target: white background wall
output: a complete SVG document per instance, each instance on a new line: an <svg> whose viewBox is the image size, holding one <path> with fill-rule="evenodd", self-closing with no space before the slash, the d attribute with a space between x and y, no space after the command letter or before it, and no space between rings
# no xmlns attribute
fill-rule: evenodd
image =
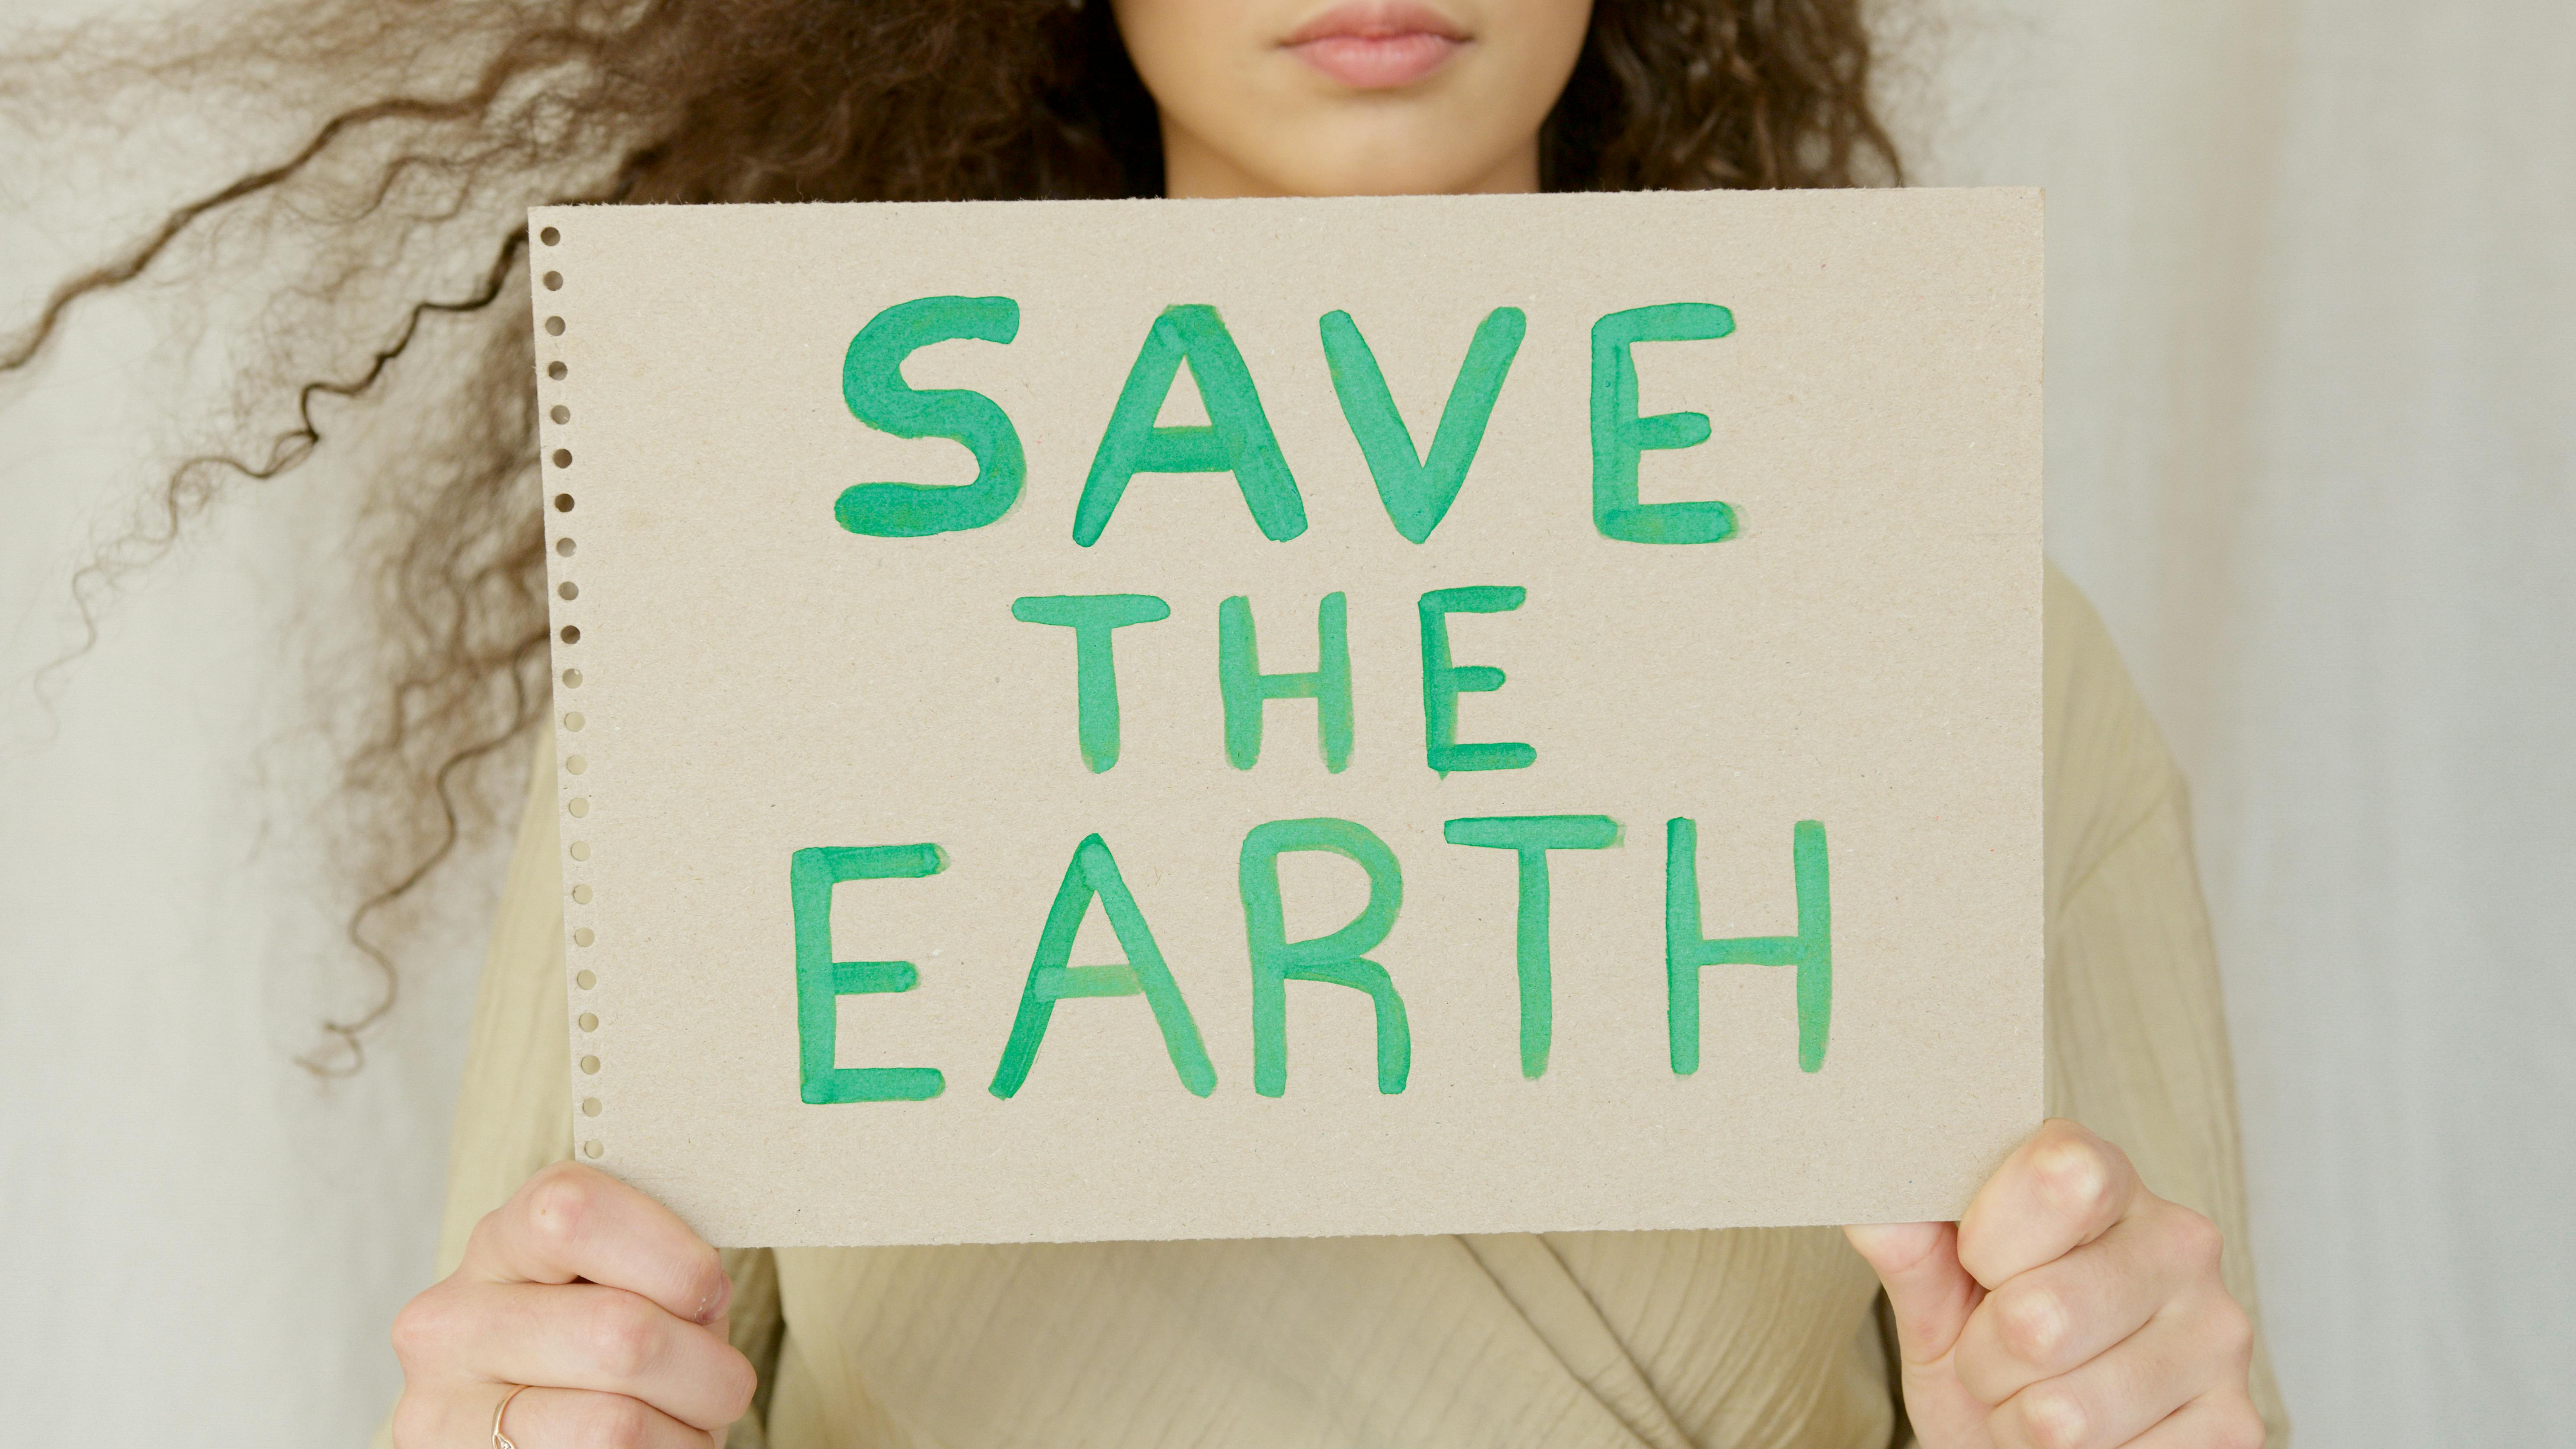
<svg viewBox="0 0 2576 1449"><path fill-rule="evenodd" d="M2193 782L2201 860L2229 993L2259 1269L2285 1394L2307 1444L2397 1446L2568 1443L2576 1415L2576 598L2576 9L2562 0L2441 4L2215 0L2015 4L1953 25L1951 124L1930 168L1937 180L2042 180L2051 187L2049 521L2052 551L2099 603Z"/></svg>
<svg viewBox="0 0 2576 1449"><path fill-rule="evenodd" d="M2227 974L2269 1334L2302 1441L2315 1446L2563 1442L2576 1402L2576 650L2576 8L2561 1L1956 0L1908 44L1930 84L1906 110L1924 180L2050 186L2050 532L2056 556L2101 605L2194 782L2202 859ZM495 859L467 864L364 1075L322 1085L294 1065L316 1014L366 985L334 947L340 903L324 887L301 662L332 552L336 480L320 469L237 498L123 605L48 714L21 682L0 701L0 1213L18 1303L0 1319L0 1391L15 1442L346 1445L361 1440L394 1389L384 1324L427 1274L449 1103ZM34 380L0 386L0 673L15 681L63 647L62 572L170 436L151 389L181 364L156 304L98 305ZM83 260L191 176L136 176L125 190L18 146L0 118L0 302ZM116 118L169 131L198 181L240 124L163 115Z"/></svg>

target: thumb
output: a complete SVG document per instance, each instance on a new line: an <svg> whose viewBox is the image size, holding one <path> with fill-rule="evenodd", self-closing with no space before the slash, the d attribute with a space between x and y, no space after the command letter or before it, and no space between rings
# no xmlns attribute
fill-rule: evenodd
<svg viewBox="0 0 2576 1449"><path fill-rule="evenodd" d="M1876 1273L1887 1294L1898 1338L1897 1347L1907 1411L1919 1443L1925 1446L1980 1443L1989 1410L1956 1379L1951 1355L1970 1316L1986 1292L1958 1261L1956 1225L1951 1222L1847 1226L1844 1232L1854 1248Z"/></svg>

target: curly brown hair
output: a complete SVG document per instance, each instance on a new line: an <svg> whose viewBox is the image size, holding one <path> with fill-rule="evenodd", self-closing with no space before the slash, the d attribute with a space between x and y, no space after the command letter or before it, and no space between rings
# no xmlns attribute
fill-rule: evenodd
<svg viewBox="0 0 2576 1449"><path fill-rule="evenodd" d="M134 283L196 232L243 220L298 232L327 275L299 292L363 345L328 371L281 361L265 380L292 405L285 427L248 448L219 448L176 465L135 534L81 571L73 587L83 618L235 482L273 479L305 463L324 439L316 404L381 396L397 361L425 353L466 363L415 410L425 443L373 464L367 541L381 674L342 783L376 824L348 936L382 974L366 1006L327 1022L316 1069L345 1070L361 1061L361 1036L395 1001L387 916L492 815L485 778L546 713L549 681L531 346L523 316L497 301L522 286L525 206L561 202L685 203L1133 197L1159 193L1163 160L1154 104L1128 60L1109 3L1020 0L292 0L255 13L147 77L201 78L226 68L306 79L333 98L289 155L176 208L121 253L54 288L31 323L0 343L0 375L28 368L84 296ZM1550 191L1826 187L1902 181L1898 153L1872 104L1872 40L1860 0L1596 0L1585 49L1542 134L1541 183ZM58 68L83 49L77 34L15 61Z"/></svg>

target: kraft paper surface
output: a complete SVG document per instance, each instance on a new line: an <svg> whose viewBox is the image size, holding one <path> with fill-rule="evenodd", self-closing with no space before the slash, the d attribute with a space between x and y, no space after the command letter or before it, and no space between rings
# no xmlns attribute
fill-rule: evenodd
<svg viewBox="0 0 2576 1449"><path fill-rule="evenodd" d="M729 1246L1670 1228L1950 1218L2042 1112L2041 203L2036 191L1972 190L1306 200L549 208L531 212L578 1150Z"/></svg>

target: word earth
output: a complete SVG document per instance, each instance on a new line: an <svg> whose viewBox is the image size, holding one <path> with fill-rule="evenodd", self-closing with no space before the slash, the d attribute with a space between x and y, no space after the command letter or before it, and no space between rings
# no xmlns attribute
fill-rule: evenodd
<svg viewBox="0 0 2576 1449"><path fill-rule="evenodd" d="M1403 903L1403 877L1396 854L1374 832L1348 819L1308 818L1265 822L1246 834L1238 856L1238 880L1251 973L1255 1092L1275 1098L1286 1090L1285 984L1293 979L1361 990L1374 1002L1378 1090L1400 1094L1408 1081L1412 1047L1405 1004L1387 968L1367 955L1388 937ZM1009 1100L1026 1081L1059 1000L1086 997L1145 996L1182 1086L1204 1098L1217 1080L1192 1014L1106 842L1094 833L1077 846L1046 919L990 1092ZM812 1104L927 1100L943 1092L944 1074L926 1067L842 1067L835 1060L839 997L913 990L919 975L910 961L834 961L830 917L833 886L843 881L921 878L944 870L948 857L933 843L888 846L803 848L790 861L802 1101ZM1811 1074L1822 1067L1830 1022L1832 990L1831 918L1825 829L1812 819L1793 826L1792 857L1798 917L1795 935L1713 939L1702 936L1696 821L1675 817L1666 826L1665 928L1671 1070L1687 1076L1700 1065L1700 968L1726 964L1794 967L1800 1067ZM1552 1035L1548 852L1608 848L1621 843L1619 824L1599 814L1455 818L1444 823L1447 844L1515 851L1518 871L1517 948L1522 1074L1534 1080L1546 1071ZM1323 937L1287 941L1277 860L1297 851L1331 852L1360 865L1368 881L1367 903L1353 920ZM1077 930L1096 898L1128 959L1111 965L1070 965Z"/></svg>

